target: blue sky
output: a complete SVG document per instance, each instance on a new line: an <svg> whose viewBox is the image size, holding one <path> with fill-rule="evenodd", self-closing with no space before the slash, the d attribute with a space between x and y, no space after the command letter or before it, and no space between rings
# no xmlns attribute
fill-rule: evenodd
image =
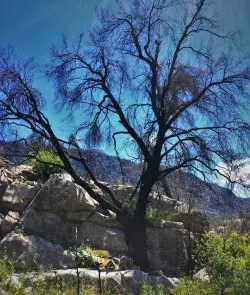
<svg viewBox="0 0 250 295"><path fill-rule="evenodd" d="M95 8L104 4L108 1L96 0L17 0L0 0L0 9L1 13L0 20L0 46L5 46L10 45L14 47L20 57L27 58L34 57L35 61L42 65L49 61L49 49L52 44L60 44L62 34L65 34L70 39L75 37L79 33L84 31L90 27L95 20ZM43 79L37 81L37 85L46 97L48 102L47 114L58 135L61 135L71 128L69 124L65 125L61 121L64 114L59 114L53 106L52 99L54 95L52 87Z"/></svg>
<svg viewBox="0 0 250 295"><path fill-rule="evenodd" d="M53 44L60 44L61 35L66 34L70 39L75 37L77 33L83 32L91 26L95 20L95 8L99 6L104 6L110 4L113 0L0 0L0 46L5 46L9 45L13 46L21 57L34 57L39 64L47 63L49 59L49 47ZM236 53L240 56L246 54L250 54L250 0L215 0L214 8L218 13L219 19L222 25L229 29L241 31L241 45L240 50ZM63 114L59 115L52 106L53 90L49 84L43 79L37 82L49 102L47 113L58 134L61 135L70 128L70 124L64 124L60 121Z"/></svg>
<svg viewBox="0 0 250 295"><path fill-rule="evenodd" d="M84 30L90 26L95 17L94 12L95 7L105 1L95 0L41 0L36 1L32 0L0 0L0 9L1 13L0 22L0 42L4 45L8 44L13 45L22 56L34 56L38 62L44 62L48 57L48 49L51 44L58 42L62 33L66 34L70 37Z"/></svg>
<svg viewBox="0 0 250 295"><path fill-rule="evenodd" d="M91 25L95 18L95 8L113 0L18 0L0 0L0 44L3 45L9 44L14 45L21 55L26 56L34 56L40 63L48 58L48 49L51 44L58 42L62 33L66 33L69 37L73 37L78 32L82 32ZM215 3L215 9L218 10L221 23L230 29L238 29L242 31L243 39L247 46L244 51L246 52L250 46L250 0L217 0Z"/></svg>
<svg viewBox="0 0 250 295"><path fill-rule="evenodd" d="M12 0L0 0L0 46L12 45L21 57L34 57L38 63L43 64L49 60L49 47L53 44L60 44L61 35L65 34L70 38L74 38L78 32L83 32L91 26L95 20L95 7L104 6L115 0ZM228 29L239 30L242 32L242 51L237 54L245 54L250 53L250 0L215 0L214 10L218 11L220 22ZM63 132L58 115L56 117L52 104L49 104L47 113L58 132ZM38 83L47 98L52 102L53 90L43 79Z"/></svg>

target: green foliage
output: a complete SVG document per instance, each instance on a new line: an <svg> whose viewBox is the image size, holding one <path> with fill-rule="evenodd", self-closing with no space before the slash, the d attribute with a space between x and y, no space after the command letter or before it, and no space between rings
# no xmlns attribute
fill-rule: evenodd
<svg viewBox="0 0 250 295"><path fill-rule="evenodd" d="M182 279L176 288L168 290L168 295L237 295L250 294L250 253L249 234L241 235L233 231L228 237L223 237L213 232L210 232L205 234L201 244L197 250L198 254L198 262L200 266L205 268L210 278L210 283L188 278Z"/></svg>
<svg viewBox="0 0 250 295"><path fill-rule="evenodd" d="M85 268L96 268L96 264L93 257L91 252L92 252L93 249L89 246L82 245L82 246L72 248L71 250L75 256L76 266L78 268L84 267Z"/></svg>
<svg viewBox="0 0 250 295"><path fill-rule="evenodd" d="M17 234L24 234L24 225L21 223L17 223L17 224L14 229L14 232Z"/></svg>
<svg viewBox="0 0 250 295"><path fill-rule="evenodd" d="M144 282L141 288L140 295L165 295L166 293L166 288L162 285L161 284L151 285L145 282Z"/></svg>
<svg viewBox="0 0 250 295"><path fill-rule="evenodd" d="M12 280L11 281L11 276L13 275L15 268L14 262L4 255L0 255L0 291L4 292L3 293L3 294L14 295L24 295L28 294L23 288L22 283L18 284L14 284Z"/></svg>
<svg viewBox="0 0 250 295"><path fill-rule="evenodd" d="M155 218L159 217L159 213L158 213L157 209L153 208L152 206L148 205L146 209L146 217L151 219L155 219Z"/></svg>
<svg viewBox="0 0 250 295"><path fill-rule="evenodd" d="M169 295L214 295L219 294L219 292L218 288L215 284L207 283L192 279L183 279L178 283L177 287L173 289L169 289L168 292Z"/></svg>
<svg viewBox="0 0 250 295"><path fill-rule="evenodd" d="M136 200L129 198L128 198L124 200L124 204L123 205L125 209L126 209L132 214L134 213L136 205Z"/></svg>
<svg viewBox="0 0 250 295"><path fill-rule="evenodd" d="M224 237L212 232L208 232L205 236L202 244L199 250L199 261L202 266L205 267L212 281L219 287L221 294L224 292L232 292L232 294L250 294L250 238L249 234L240 235L236 232L232 232L228 237Z"/></svg>
<svg viewBox="0 0 250 295"><path fill-rule="evenodd" d="M4 284L9 278L13 273L14 271L14 265L13 261L10 260L5 256L4 255L0 257L0 285Z"/></svg>
<svg viewBox="0 0 250 295"><path fill-rule="evenodd" d="M64 170L60 167L54 165L59 165L63 166L63 164L59 156L54 153L50 151L44 150L40 150L37 155L34 156L37 158L30 158L28 161L28 165L30 165L38 174L43 180L47 180L50 176L51 174L56 173L60 173Z"/></svg>

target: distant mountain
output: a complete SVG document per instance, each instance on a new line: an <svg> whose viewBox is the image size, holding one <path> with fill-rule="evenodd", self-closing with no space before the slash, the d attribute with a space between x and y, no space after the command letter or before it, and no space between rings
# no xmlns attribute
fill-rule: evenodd
<svg viewBox="0 0 250 295"><path fill-rule="evenodd" d="M250 199L239 198L230 190L213 183L208 183L193 175L180 170L169 175L165 178L165 182L168 186L168 193L174 198L189 205L193 208L197 209L205 213L211 218L226 218L229 216L235 215L241 210L250 212ZM112 184L128 184L135 185L139 178L140 174L140 167L137 163L124 159L121 160L114 156L109 155L99 150L85 150L83 152L96 176L102 181ZM20 163L20 158L11 155L14 149L18 145L8 143L0 144L0 153L7 150L9 155L7 158L15 163ZM85 177L85 172L79 163L75 162L74 165L77 170ZM160 192L165 193L164 186L162 183L158 183L157 188ZM18 148L24 152L25 147L19 145Z"/></svg>
<svg viewBox="0 0 250 295"><path fill-rule="evenodd" d="M173 196L179 200L187 204L191 204L191 206L207 214L211 218L226 218L233 215L238 215L238 213L244 211L250 213L250 199L242 198L236 196L232 191L227 188L218 185L214 183L208 183L195 176L191 174L179 171L172 174L167 177L167 181L170 186L170 189Z"/></svg>
<svg viewBox="0 0 250 295"><path fill-rule="evenodd" d="M89 164L97 178L101 180L110 184L129 184L134 185L139 178L140 172L139 165L131 161L124 159L119 159L118 157L109 155L99 150L87 150L83 151L84 154ZM74 165L79 172L85 175L83 168L80 163L74 162Z"/></svg>

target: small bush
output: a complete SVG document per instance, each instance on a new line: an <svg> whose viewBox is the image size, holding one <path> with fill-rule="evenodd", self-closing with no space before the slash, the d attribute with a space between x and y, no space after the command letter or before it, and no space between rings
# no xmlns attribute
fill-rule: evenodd
<svg viewBox="0 0 250 295"><path fill-rule="evenodd" d="M68 250L72 251L75 256L76 263L76 267L79 268L83 267L86 268L92 268L96 266L95 262L91 253L89 250L90 248L83 245L84 246L74 247Z"/></svg>
<svg viewBox="0 0 250 295"><path fill-rule="evenodd" d="M3 255L1 256L0 257L0 285L4 284L10 277L13 274L14 270L14 263L5 256Z"/></svg>
<svg viewBox="0 0 250 295"><path fill-rule="evenodd" d="M158 209L153 208L152 206L148 205L146 208L146 217L151 219L155 219L161 216L159 214L157 210Z"/></svg>
<svg viewBox="0 0 250 295"><path fill-rule="evenodd" d="M50 151L44 150L40 150L37 155L34 156L37 158L30 158L28 161L28 165L30 165L39 176L41 179L46 180L50 177L51 174L58 173L62 173L63 171L64 170L60 167L54 165L59 165L63 166L63 164L61 160L58 155Z"/></svg>
<svg viewBox="0 0 250 295"><path fill-rule="evenodd" d="M92 249L90 253L94 256L96 256L104 258L109 258L111 256L109 252L107 251L109 250L102 250L96 249Z"/></svg>

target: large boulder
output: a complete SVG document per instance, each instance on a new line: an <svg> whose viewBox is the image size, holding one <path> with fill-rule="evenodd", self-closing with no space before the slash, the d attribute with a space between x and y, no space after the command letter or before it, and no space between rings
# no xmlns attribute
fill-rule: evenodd
<svg viewBox="0 0 250 295"><path fill-rule="evenodd" d="M103 218L103 223L100 224L86 220L77 224L64 219L55 214L48 211L44 212L30 209L24 217L23 222L25 232L32 234L39 235L55 243L59 243L66 247L74 245L90 244L93 247L99 249L106 249L115 255L127 253L127 247L124 233L118 227L118 223L112 220L107 220L108 218ZM101 213L94 213L98 215ZM113 224L113 227L109 226Z"/></svg>
<svg viewBox="0 0 250 295"><path fill-rule="evenodd" d="M183 208L183 204L175 199L166 196L155 192L151 194L150 199L150 206L162 212L167 213L179 212L184 209ZM129 198L134 191L134 186L128 185L114 185L111 187L114 192L119 200L124 204L125 200ZM138 193L136 193L134 197L134 199L138 199ZM107 195L105 197L108 199Z"/></svg>
<svg viewBox="0 0 250 295"><path fill-rule="evenodd" d="M0 183L6 183L10 184L17 180L18 181L24 181L22 180L30 181L34 181L38 179L38 174L33 171L32 167L31 167L27 165L16 165L13 163L5 159L1 158L0 159Z"/></svg>
<svg viewBox="0 0 250 295"><path fill-rule="evenodd" d="M0 204L1 212L5 213L9 211L14 211L18 212L22 214L33 199L39 190L41 186L41 185L35 182L28 184L20 182L15 181L11 185L7 186L3 195L0 201Z"/></svg>
<svg viewBox="0 0 250 295"><path fill-rule="evenodd" d="M2 214L0 217L0 236L4 236L6 234L10 232L14 229L14 227L19 220L20 216L18 212L9 211L7 215L4 217Z"/></svg>
<svg viewBox="0 0 250 295"><path fill-rule="evenodd" d="M113 184L112 189L116 195L118 199L122 202L123 202L133 193L134 189L134 187L130 185L114 185ZM136 199L138 196L138 194L136 194L135 197Z"/></svg>
<svg viewBox="0 0 250 295"><path fill-rule="evenodd" d="M0 213L6 215L8 211L13 211L23 213L40 188L42 186L33 180L37 180L37 176L30 166L25 165L21 165L17 166L9 161L0 158Z"/></svg>
<svg viewBox="0 0 250 295"><path fill-rule="evenodd" d="M15 166L14 173L16 176L20 178L20 177L28 181L37 181L39 177L39 175L35 172L31 166L25 165L17 165L19 166Z"/></svg>
<svg viewBox="0 0 250 295"><path fill-rule="evenodd" d="M0 252L6 254L7 256L15 261L15 265L17 270L24 270L35 268L37 268L38 265L51 266L55 268L71 268L75 266L74 256L69 252L65 250L62 246L50 243L42 238L35 236L25 236L21 234L11 233L3 238L0 243Z"/></svg>
<svg viewBox="0 0 250 295"><path fill-rule="evenodd" d="M56 214L49 211L43 211L37 210L33 208L29 208L25 214L22 220L22 224L24 232L30 235L38 235L54 243L60 244L66 247L73 245L77 243L77 232L78 224L75 224L63 219Z"/></svg>
<svg viewBox="0 0 250 295"><path fill-rule="evenodd" d="M166 214L176 212L176 213L181 211L182 209L183 211L183 204L175 199L171 198L161 194L154 193L151 198L150 203L151 206L156 209L160 212Z"/></svg>
<svg viewBox="0 0 250 295"><path fill-rule="evenodd" d="M83 222L79 228L78 242L86 244L89 244L95 248L109 250L110 253L114 255L125 254L127 253L128 249L124 232L120 229L116 227L110 227L104 223L101 225L96 223L88 222Z"/></svg>
<svg viewBox="0 0 250 295"><path fill-rule="evenodd" d="M178 222L171 222L160 220L158 221L152 221L150 226L148 226L146 230L147 238L147 253L149 260L149 266L151 270L163 271L166 274L175 276L182 274L186 271L188 263L187 248L187 242L188 232L184 228L183 224Z"/></svg>
<svg viewBox="0 0 250 295"><path fill-rule="evenodd" d="M49 211L65 219L74 220L74 214L78 215L77 216L77 221L79 216L77 213L81 213L81 217L81 218L85 218L89 215L91 211L94 211L96 206L96 202L90 197L86 191L76 184L73 183L70 175L66 174L54 174L43 186L39 192L37 196L35 201L34 208L40 211ZM88 214L84 214L85 211Z"/></svg>
<svg viewBox="0 0 250 295"><path fill-rule="evenodd" d="M99 212L97 202L92 199L85 190L73 182L71 177L66 174L54 174L44 185L37 195L34 201L24 216L22 222L27 233L41 236L50 241L61 244L65 246L88 244L99 249L108 249L112 254L127 253L127 248L124 234L121 230L121 227L114 217L105 215Z"/></svg>

